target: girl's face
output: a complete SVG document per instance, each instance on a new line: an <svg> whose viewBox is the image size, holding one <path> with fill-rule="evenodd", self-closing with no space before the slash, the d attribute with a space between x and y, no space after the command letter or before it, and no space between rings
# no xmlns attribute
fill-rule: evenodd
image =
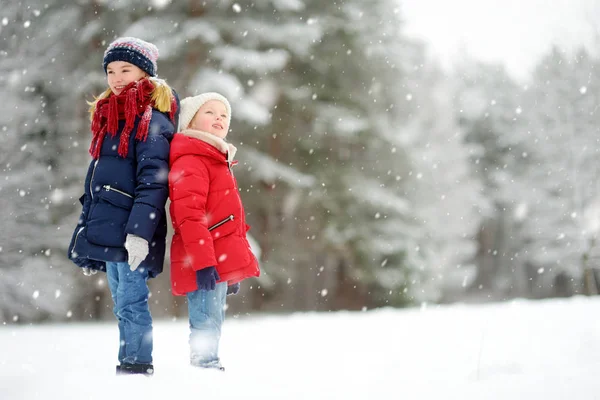
<svg viewBox="0 0 600 400"><path fill-rule="evenodd" d="M108 84L113 94L118 95L122 92L123 88L132 82L137 81L147 76L145 72L135 65L122 61L113 61L107 65L107 78Z"/></svg>
<svg viewBox="0 0 600 400"><path fill-rule="evenodd" d="M201 106L190 123L189 128L202 131L212 134L221 138L225 138L227 135L229 127L228 122L227 108L220 100L209 100Z"/></svg>

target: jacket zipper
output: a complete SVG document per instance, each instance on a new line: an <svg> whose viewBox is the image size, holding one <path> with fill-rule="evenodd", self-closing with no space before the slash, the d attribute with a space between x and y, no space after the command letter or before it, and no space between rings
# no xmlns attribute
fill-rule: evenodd
<svg viewBox="0 0 600 400"><path fill-rule="evenodd" d="M233 221L234 219L234 215L232 214L223 220L215 224L208 228L209 232L210 231L217 228L218 227L229 221Z"/></svg>
<svg viewBox="0 0 600 400"><path fill-rule="evenodd" d="M127 193L117 189L113 188L109 185L103 185L103 188L107 191L113 191L128 197L131 198L133 198L133 196Z"/></svg>
<svg viewBox="0 0 600 400"><path fill-rule="evenodd" d="M96 160L94 164L94 166L92 174L90 180L90 194L92 200L93 198L93 190L92 185L95 172L96 167L99 161L100 160Z"/></svg>
<svg viewBox="0 0 600 400"><path fill-rule="evenodd" d="M243 205L241 201L241 199L239 195L239 189L232 170L233 165L233 161L232 163L229 163L228 169L231 177L235 192L236 190L236 193L237 191L239 208L243 211ZM245 233L245 224L246 226L244 212L242 212L242 220L240 225L239 223L240 230Z"/></svg>
<svg viewBox="0 0 600 400"><path fill-rule="evenodd" d="M73 254L75 253L75 249L78 237L81 232L84 228L84 226L80 227L75 237L75 238L72 250L71 249L71 254Z"/></svg>

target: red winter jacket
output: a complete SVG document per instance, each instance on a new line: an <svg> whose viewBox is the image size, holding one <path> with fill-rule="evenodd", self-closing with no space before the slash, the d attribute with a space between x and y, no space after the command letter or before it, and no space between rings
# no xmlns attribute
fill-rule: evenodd
<svg viewBox="0 0 600 400"><path fill-rule="evenodd" d="M170 153L169 192L171 201L170 212L173 225L175 231L171 246L171 281L173 294L180 295L197 290L196 275L195 271L211 266L216 266L221 282L235 283L249 277L259 276L259 268L257 260L251 251L246 236L249 227L245 222L245 216L236 181L231 170L236 148L212 134L191 130L186 130L181 133L176 133L171 143Z"/></svg>

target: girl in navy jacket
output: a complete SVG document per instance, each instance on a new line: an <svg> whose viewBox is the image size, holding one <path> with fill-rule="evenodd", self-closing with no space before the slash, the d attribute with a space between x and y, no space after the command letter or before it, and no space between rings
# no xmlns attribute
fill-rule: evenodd
<svg viewBox="0 0 600 400"><path fill-rule="evenodd" d="M85 181L85 193L80 199L83 209L68 250L69 258L88 275L106 271L120 333L117 373L133 373L152 374L154 370L152 363L152 321L148 304L149 290L146 281L162 272L165 252L166 226L165 204L168 196L168 170L170 142L177 126L178 104L176 95L164 80L156 78L158 51L155 45L136 38L126 37L117 39L109 45L104 55L103 64L109 88L91 103L92 131L93 135L90 150L92 158Z"/></svg>

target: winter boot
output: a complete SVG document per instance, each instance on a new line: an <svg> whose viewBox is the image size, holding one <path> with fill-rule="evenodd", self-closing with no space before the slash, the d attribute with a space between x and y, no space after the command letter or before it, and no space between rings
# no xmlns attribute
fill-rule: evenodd
<svg viewBox="0 0 600 400"><path fill-rule="evenodd" d="M208 369L212 369L221 371L225 371L225 368L221 365L220 360L214 360L214 361L198 363L191 363L192 366L200 368Z"/></svg>
<svg viewBox="0 0 600 400"><path fill-rule="evenodd" d="M154 368L152 364L130 364L127 363L116 366L116 371L117 375L142 374L146 376L152 376L154 373Z"/></svg>

